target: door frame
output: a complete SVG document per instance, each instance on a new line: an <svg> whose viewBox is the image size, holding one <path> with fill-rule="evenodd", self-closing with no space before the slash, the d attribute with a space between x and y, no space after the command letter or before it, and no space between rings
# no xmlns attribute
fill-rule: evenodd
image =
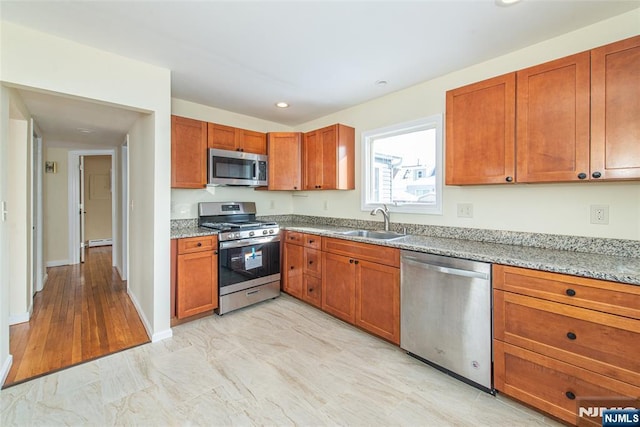
<svg viewBox="0 0 640 427"><path fill-rule="evenodd" d="M120 273L121 279L127 281L127 290L129 289L128 272L129 250L129 221L128 217L129 197L129 156L128 152L129 136L127 133L123 146L121 148L121 156L120 160L121 164L120 172L122 193L121 196L121 217L122 239L120 249L121 260L120 267L121 265Z"/></svg>
<svg viewBox="0 0 640 427"><path fill-rule="evenodd" d="M80 219L78 213L79 208L78 203L80 189L79 174L75 172L79 170L79 162L80 156L88 156L111 155L111 182L112 196L111 200L112 222L112 243L115 248L120 242L119 236L116 233L117 216L116 205L119 195L118 187L115 178L116 170L120 170L117 165L116 148L111 149L79 150L70 150L68 153L68 214L69 236L68 246L69 250L69 264L76 264L80 263ZM116 261L112 256L112 265L115 265Z"/></svg>
<svg viewBox="0 0 640 427"><path fill-rule="evenodd" d="M42 138L36 130L33 118L31 119L32 141L31 163L33 167L31 180L32 192L31 206L32 226L31 234L32 246L32 275L34 278L32 289L33 294L42 290L46 279L46 274L44 269L43 250L43 167L42 169L43 149Z"/></svg>

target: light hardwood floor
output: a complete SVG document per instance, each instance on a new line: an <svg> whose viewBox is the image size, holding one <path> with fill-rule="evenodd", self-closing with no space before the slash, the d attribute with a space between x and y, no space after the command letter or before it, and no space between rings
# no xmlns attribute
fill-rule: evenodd
<svg viewBox="0 0 640 427"><path fill-rule="evenodd" d="M494 397L455 379L407 355L399 348L362 331L287 295L220 316L213 315L174 327L173 336L164 340L140 346L26 382L0 391L0 423L3 427L33 425L160 426L443 426L503 427L560 425L540 414L501 396Z"/></svg>
<svg viewBox="0 0 640 427"><path fill-rule="evenodd" d="M10 326L10 351L13 356L13 364L4 387L41 375L148 342L150 342L143 325L126 291L126 285L112 266L111 246L88 248L85 264L49 268L45 288L34 298L34 309L31 321Z"/></svg>

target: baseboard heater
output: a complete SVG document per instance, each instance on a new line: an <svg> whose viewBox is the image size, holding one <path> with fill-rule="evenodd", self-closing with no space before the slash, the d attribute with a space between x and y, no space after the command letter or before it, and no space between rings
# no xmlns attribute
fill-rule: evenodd
<svg viewBox="0 0 640 427"><path fill-rule="evenodd" d="M103 246L112 245L112 239L110 238L108 239L97 239L89 240L88 242L88 246L90 247Z"/></svg>

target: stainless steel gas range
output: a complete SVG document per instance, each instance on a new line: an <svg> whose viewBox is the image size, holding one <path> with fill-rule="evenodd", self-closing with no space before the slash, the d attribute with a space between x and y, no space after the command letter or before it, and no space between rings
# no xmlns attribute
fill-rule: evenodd
<svg viewBox="0 0 640 427"><path fill-rule="evenodd" d="M219 288L219 307L216 312L220 315L262 301L280 296L280 239L279 226L273 222L256 221L256 208L254 202L208 202L199 204L199 226L218 230L219 252L218 270Z"/></svg>

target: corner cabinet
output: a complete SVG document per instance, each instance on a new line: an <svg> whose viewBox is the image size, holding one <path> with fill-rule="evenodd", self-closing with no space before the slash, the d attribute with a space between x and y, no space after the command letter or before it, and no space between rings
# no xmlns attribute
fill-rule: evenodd
<svg viewBox="0 0 640 427"><path fill-rule="evenodd" d="M451 185L588 181L605 180L640 179L640 101L640 35L631 38L498 77L448 91L446 107L446 184Z"/></svg>
<svg viewBox="0 0 640 427"><path fill-rule="evenodd" d="M327 312L343 320L353 324L371 333L398 345L400 338L400 286L399 249L332 238L324 238L322 245L322 309Z"/></svg>
<svg viewBox="0 0 640 427"><path fill-rule="evenodd" d="M302 174L301 170L302 152L302 133L288 132L267 133L267 151L269 160L268 167L268 190L302 190Z"/></svg>
<svg viewBox="0 0 640 427"><path fill-rule="evenodd" d="M212 235L203 237L183 238L177 240L176 294L175 302L176 310L176 318L181 319L208 311L213 310L218 307L218 265L217 236Z"/></svg>
<svg viewBox="0 0 640 427"><path fill-rule="evenodd" d="M175 116L171 116L171 188L204 188L207 180L207 158L206 154L207 146L207 123L201 121Z"/></svg>
<svg viewBox="0 0 640 427"><path fill-rule="evenodd" d="M511 73L449 91L446 95L446 185L489 184L515 182L515 73Z"/></svg>
<svg viewBox="0 0 640 427"><path fill-rule="evenodd" d="M513 267L493 265L494 302L494 383L497 390L570 423L576 423L580 399L597 396L603 398L640 397L640 359L638 353L640 346L640 287L635 286Z"/></svg>
<svg viewBox="0 0 640 427"><path fill-rule="evenodd" d="M324 128L305 133L303 147L303 190L355 190L355 129L341 124L336 124Z"/></svg>

